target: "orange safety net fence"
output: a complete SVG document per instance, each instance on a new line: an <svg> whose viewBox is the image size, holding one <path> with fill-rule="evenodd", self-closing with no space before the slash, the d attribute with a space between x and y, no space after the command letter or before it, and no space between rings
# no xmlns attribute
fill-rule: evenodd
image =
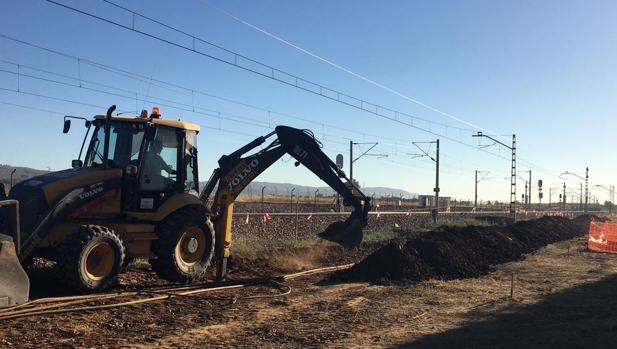
<svg viewBox="0 0 617 349"><path fill-rule="evenodd" d="M588 244L589 249L595 251L613 253L617 253L617 223L608 222L590 221Z"/></svg>

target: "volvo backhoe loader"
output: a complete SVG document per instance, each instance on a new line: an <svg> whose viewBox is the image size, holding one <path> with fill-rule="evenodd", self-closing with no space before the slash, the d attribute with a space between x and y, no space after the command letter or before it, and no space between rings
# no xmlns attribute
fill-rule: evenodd
<svg viewBox="0 0 617 349"><path fill-rule="evenodd" d="M310 131L279 125L270 133L221 158L209 181L200 193L196 142L199 126L191 123L161 118L157 107L150 115L145 111L138 117L111 116L116 106L112 106L105 116L100 115L91 120L66 116L63 133L68 133L72 120L82 119L87 129L78 159L72 161L72 168L31 178L13 186L7 198L0 187L0 306L21 303L28 299L29 281L22 267L35 256L42 256L57 262L64 282L83 292L98 292L112 287L125 261L136 258L148 258L153 270L161 277L175 281L189 281L203 277L212 261L216 266L216 279L224 279L232 240L232 217L234 200L250 182L285 154L290 155L323 180L344 198L354 209L346 222L336 222L319 235L323 238L351 248L362 241L362 229L367 223L370 201L321 150L321 146ZM247 155L275 135L274 140L263 149ZM81 159L89 134L90 140Z"/></svg>

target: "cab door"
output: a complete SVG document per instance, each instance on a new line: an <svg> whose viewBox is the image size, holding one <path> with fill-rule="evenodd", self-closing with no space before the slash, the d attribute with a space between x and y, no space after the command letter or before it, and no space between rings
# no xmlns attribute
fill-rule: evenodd
<svg viewBox="0 0 617 349"><path fill-rule="evenodd" d="M158 125L156 135L153 139L146 142L138 177L139 186L137 206L137 210L143 212L152 212L157 210L166 199L170 197L175 193L183 191L184 184L179 175L178 165L183 152L184 138L183 131L168 127Z"/></svg>

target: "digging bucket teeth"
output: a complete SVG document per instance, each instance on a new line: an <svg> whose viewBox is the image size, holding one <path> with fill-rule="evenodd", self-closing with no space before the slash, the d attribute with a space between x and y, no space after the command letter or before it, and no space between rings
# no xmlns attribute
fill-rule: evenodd
<svg viewBox="0 0 617 349"><path fill-rule="evenodd" d="M11 237L6 235L0 234L0 307L13 305L23 303L28 301L30 284L28 277L21 265L17 256L15 246Z"/></svg>
<svg viewBox="0 0 617 349"><path fill-rule="evenodd" d="M353 248L359 246L363 239L363 228L366 224L362 224L362 219L353 214L345 221L339 221L331 224L322 232L318 234L319 237L325 240L331 241L339 244L346 248Z"/></svg>

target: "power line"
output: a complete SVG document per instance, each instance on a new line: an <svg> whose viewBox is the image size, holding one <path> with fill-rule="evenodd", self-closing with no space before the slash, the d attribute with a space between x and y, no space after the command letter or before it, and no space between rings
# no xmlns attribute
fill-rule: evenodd
<svg viewBox="0 0 617 349"><path fill-rule="evenodd" d="M203 56L267 78L314 94L373 114L429 133L433 132L413 124L413 120L425 122L429 125L438 125L446 129L450 128L462 131L475 131L425 119L367 101L311 81L258 61L198 37L134 11L118 5L115 6L136 16L140 17L191 38L193 43L192 47L187 46L135 28L120 23L98 15L91 13L51 0L46 0L47 2L98 20L124 29ZM230 60L197 50L194 43L200 42L230 54L234 60ZM242 65L241 60L245 60L263 68L268 71L267 73ZM399 119L399 117L410 118L409 123ZM283 76L291 80L285 80Z"/></svg>
<svg viewBox="0 0 617 349"><path fill-rule="evenodd" d="M60 99L52 96L32 93L23 90L17 91L0 87L1 90L43 98L48 99L61 101L67 103L96 107L98 109L104 109L104 106L96 106L85 102L72 99ZM232 130L220 127L212 127L199 123L201 128L221 132L237 135L252 139L258 137L258 135L241 132L236 130ZM10 105L11 106L58 115L65 115L65 113L43 108L34 107L5 101L0 101L0 104ZM424 167L407 164L390 160L388 162L399 166L416 169L431 170ZM324 147L325 150L341 152L345 150ZM448 171L445 173L456 175ZM343 145L345 143L337 143Z"/></svg>
<svg viewBox="0 0 617 349"><path fill-rule="evenodd" d="M495 133L456 116L441 110L437 108L422 102L415 98L404 94L394 89L358 73L308 50L297 45L283 38L245 20L217 6L212 4L205 0L202 0L203 3L214 8L222 13L238 22L243 24L271 38L297 50L337 69L351 75L379 88L430 110L471 127L487 132ZM110 1L106 0L102 0L108 3L117 6Z"/></svg>
<svg viewBox="0 0 617 349"><path fill-rule="evenodd" d="M408 140L400 140L362 132L355 131L325 123L318 122L284 113L273 111L269 109L234 100L224 97L213 95L203 91L192 89L170 82L148 77L122 69L59 51L21 40L4 34L0 34L1 38L12 41L69 59L73 59L80 64L84 64L134 80L154 85L187 96L191 96L195 93L201 94L230 102L236 104L253 108L257 110L266 111L270 114L275 114L315 124L321 126L326 126L364 136L369 136L382 139L393 140L395 144L389 144L395 147L411 148L411 146L406 144ZM78 78L64 74L60 74L43 69L5 60L0 60L6 63L25 68L74 80L79 81L81 86L81 82L87 82L95 85L126 92L132 95L123 97L133 99L133 96L146 96L146 95L104 84L83 79L81 76ZM245 118L241 116L211 110L211 109L199 108L209 111L241 118ZM182 90L187 91L187 93L182 93L174 89L158 85L152 81L168 86ZM343 137L326 134L324 130L323 137L345 138ZM444 157L455 159L461 162L461 160L444 153ZM393 156L398 156L397 151L389 152ZM171 100L159 97L158 99L165 101ZM452 168L457 168L449 165L441 165ZM456 169L461 169L464 167L460 166ZM388 143L381 142L383 145ZM398 157L405 158L403 155ZM395 143L399 140L401 143ZM246 118L253 121L254 119ZM171 101L176 103L183 103Z"/></svg>
<svg viewBox="0 0 617 349"><path fill-rule="evenodd" d="M215 111L197 106L194 103L192 106L181 102L154 96L149 96L153 99L138 98L145 95L132 91L104 84L83 78L82 76L76 77L47 70L3 59L0 59L1 62L17 66L22 68L17 72L13 72L0 69L0 72L43 81L45 82L59 84L69 87L78 88L132 100L135 99L139 101L158 104L187 112L195 112L201 110L213 111L217 115L211 115L203 113L199 116L208 116L240 123L246 125L258 127L265 129L270 129L270 125L256 121L258 124L221 116L229 114L218 111ZM23 73L22 69L28 69L72 80L78 80L80 84L73 84L61 81ZM85 83L101 86L123 92L130 94L124 95L87 87ZM345 145L347 144L330 138L344 139L344 137L336 136L324 133L324 137L329 136L327 142L340 145ZM26 94L38 96L44 98L66 101L66 99L60 99L53 97L36 94L19 89L9 91L16 92L22 92ZM445 167L457 170L459 173L463 173L463 166L455 167L456 166L445 165ZM407 156L401 156L390 150L389 155L409 160ZM159 99L169 103L174 103L182 105L184 107L178 107L174 105L160 103L155 99ZM425 168L415 165L414 166L398 163L400 165L415 168ZM251 119L236 115L237 117L252 120ZM97 107L101 109L105 109L102 105ZM212 128L205 126L203 128ZM343 152L339 148L339 152ZM455 157L447 156L456 159Z"/></svg>
<svg viewBox="0 0 617 349"><path fill-rule="evenodd" d="M173 46L255 74L322 97L381 117L459 144L476 149L474 146L445 135L430 130L430 124L440 125L446 129L451 128L463 131L473 131L467 129L419 118L406 113L372 103L300 77L250 58L181 30L127 8L117 5L113 5L129 13L134 17L139 17L147 20L184 35L192 39L192 47L187 46L135 28L135 20L132 26L128 26L104 17L75 8L68 5L51 0L45 0L49 3L121 28ZM200 42L223 51L232 55L233 60L228 60L196 49L195 42ZM242 65L240 60L245 60L266 69L267 73ZM428 123L429 129L413 124L414 119ZM508 158L480 149L479 150L508 161ZM405 122L398 117L403 116L410 119L410 122ZM547 173L539 169L534 168L540 172ZM292 81L283 79L284 76Z"/></svg>
<svg viewBox="0 0 617 349"><path fill-rule="evenodd" d="M0 33L1 38L15 42L69 59L75 60L79 64L87 65L131 79L150 84L154 86L187 96L193 96L197 94L221 100L227 102L284 117L314 124L320 126L327 126L331 128L363 136L364 137L368 136L394 142L390 144L399 147L411 147L405 144L408 140L394 138L363 132L361 132L330 124L316 121L290 114L281 112L228 98L216 95L196 89L189 88L167 81L145 76L119 68L108 65L56 50L45 47ZM2 60L3 62L30 69L80 81L84 81L83 79L47 71L42 69L20 64L10 61ZM118 88L98 83L89 82L104 87L113 88L118 90ZM181 92L175 89L186 91L186 93ZM383 145L388 143L381 142ZM161 84L166 86L158 85Z"/></svg>
<svg viewBox="0 0 617 349"><path fill-rule="evenodd" d="M152 95L153 100L138 98L139 101L157 104L163 106L188 112L196 113L200 116L205 116L218 118L230 121L242 123L244 125L270 130L270 127L264 124L245 123L246 122L220 116L201 113L198 113L202 108L196 106L194 110L173 105L167 104L162 104L155 100L158 98ZM131 94L129 96L91 88L83 85L72 84L51 79L44 78L22 73L18 73L23 77L41 80L45 82L60 84L69 87L84 89L94 92L101 93L132 100L134 98ZM12 92L69 103L82 105L99 109L104 109L104 106L96 105L69 99L35 93L22 89L11 89L0 87L0 90ZM4 104L40 111L65 115L63 113L41 108L30 107L7 102L1 102ZM329 139L328 140L322 139L325 142L340 145L346 145L347 143ZM215 130L226 130L220 127L212 127L201 124L203 128ZM18 74L16 73L0 69L1 73ZM415 168L423 168L420 166L413 166L400 163L398 164ZM249 137L258 137L252 134L240 133ZM57 74L57 73L46 70L44 71L50 74ZM59 74L68 78L72 77ZM336 136L329 135L331 138ZM456 167L449 166L451 169ZM339 152L345 152L339 149ZM89 80L81 80L85 82Z"/></svg>
<svg viewBox="0 0 617 349"><path fill-rule="evenodd" d="M76 77L20 63L3 59L0 59L0 62L21 67L22 70L27 69L72 80L79 81L79 85L75 84L70 84L63 82L22 73L20 72L16 73L0 69L0 72L11 74L17 74L26 77L41 80L52 83L57 83L76 88L78 87L96 92L109 94L108 92L89 88L82 84L87 83L131 94L128 96L123 96L116 94L112 95L128 99L135 99L140 101L149 102L149 100L141 99L138 97L147 95L101 83L86 79L82 76ZM213 112L219 115L228 115L242 119L248 120L252 123L253 121L258 122L253 119L237 115L222 112L197 106L193 103L192 105L160 97L150 96L151 98L161 100L167 102L179 104L185 107L179 110L188 111L187 109L192 107L194 113L195 109ZM324 133L324 137L335 138L350 140L349 138ZM388 155L407 159L407 157L398 155L395 151L390 150ZM446 165L444 166L461 171L463 166L457 167ZM252 125L266 128L270 128L264 122L257 125ZM331 140L327 141L341 145L345 145L347 143L338 142ZM222 117L224 119L241 123L245 122ZM403 144L394 144L395 147L407 147ZM126 76L128 79L132 76ZM117 68L109 67L115 69ZM355 132L350 130L350 132ZM450 157L455 159L455 157Z"/></svg>

